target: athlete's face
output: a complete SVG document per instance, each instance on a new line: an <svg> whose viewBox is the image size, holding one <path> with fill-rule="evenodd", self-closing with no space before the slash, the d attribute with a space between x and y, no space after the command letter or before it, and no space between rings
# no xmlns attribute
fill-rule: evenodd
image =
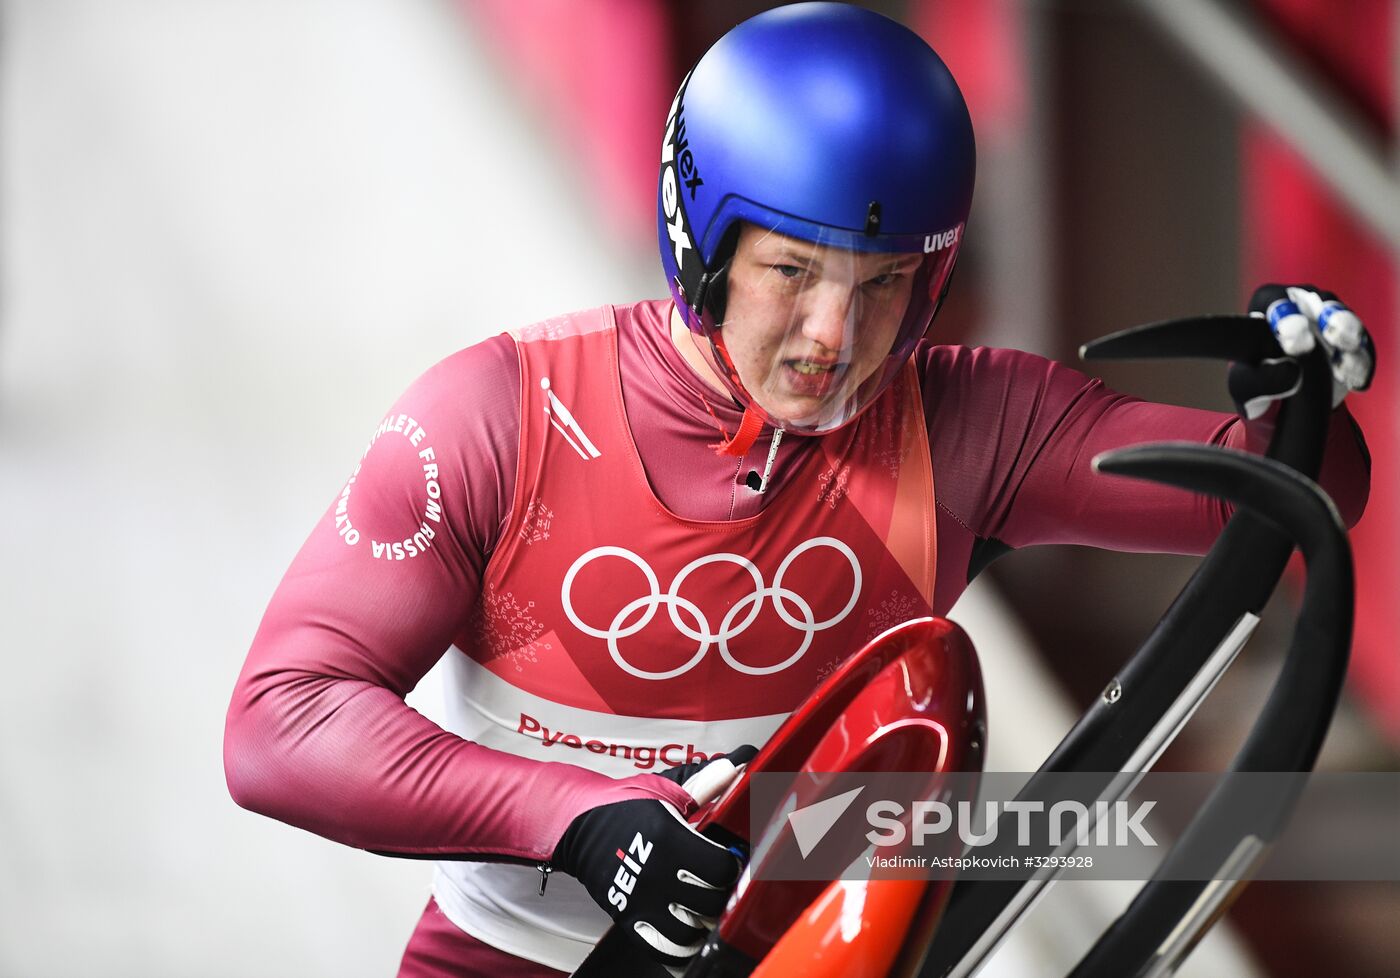
<svg viewBox="0 0 1400 978"><path fill-rule="evenodd" d="M896 339L923 255L857 252L825 246L743 224L728 275L728 299L720 335L746 392L773 418L796 424L808 423L838 411L885 362Z"/></svg>

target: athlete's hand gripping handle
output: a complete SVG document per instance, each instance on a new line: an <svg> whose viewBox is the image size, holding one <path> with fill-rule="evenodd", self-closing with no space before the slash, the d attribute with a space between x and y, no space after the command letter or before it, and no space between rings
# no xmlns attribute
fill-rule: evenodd
<svg viewBox="0 0 1400 978"><path fill-rule="evenodd" d="M1249 305L1249 315L1266 320L1285 355L1256 363L1235 362L1229 372L1229 390L1241 415L1252 419L1263 415L1275 401L1291 396L1300 388L1301 370L1297 359L1319 345L1324 349L1333 376L1331 405L1335 408L1349 392L1367 390L1375 373L1375 352L1372 339L1359 318L1332 293L1308 285L1294 286L1266 284L1255 290Z"/></svg>
<svg viewBox="0 0 1400 978"><path fill-rule="evenodd" d="M719 796L736 780L743 769L759 753L753 745L743 745L726 754L718 755L704 761L674 766L658 772L659 776L680 784L696 802L697 807L702 807Z"/></svg>
<svg viewBox="0 0 1400 978"><path fill-rule="evenodd" d="M576 815L556 847L551 860L552 866L579 879L593 898L625 931L635 934L657 960L682 968L699 950L714 925L742 868L736 853L696 832L677 808L660 800L636 799L601 805ZM669 769L659 774L682 785L700 805L719 795L757 750L747 746L708 761Z"/></svg>

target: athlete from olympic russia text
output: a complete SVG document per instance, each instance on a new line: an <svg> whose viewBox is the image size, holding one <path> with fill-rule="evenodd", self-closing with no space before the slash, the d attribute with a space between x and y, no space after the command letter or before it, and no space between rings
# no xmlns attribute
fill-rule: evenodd
<svg viewBox="0 0 1400 978"><path fill-rule="evenodd" d="M960 94L941 62L915 34L871 12L836 4L805 4L756 16L718 42L685 80L668 117L658 195L658 237L674 304L637 307L619 322L622 394L647 471L662 499L683 499L710 520L724 483L726 513L760 511L822 438L834 437L886 395L914 356L924 389L924 412L960 438L974 436L987 418L954 398L981 396L1023 428L986 429L990 457L1047 426L1037 407L1057 418L1032 461L965 458L961 468L980 474L960 489L957 465L940 484L939 561L961 559L933 604L944 609L966 580L966 555L974 540L958 513L960 492L981 499L983 481L1064 485L1090 477L1071 465L1086 439L1129 439L1136 433L1122 415L1161 418L1141 431L1188 431L1191 438L1245 440L1242 427L1206 415L1133 403L1028 355L939 353L920 343L946 290L972 200L972 132ZM401 698L452 643L480 598L482 577L513 513L518 398L515 348L495 341L446 361L417 385L409 403L416 416L386 430L278 589L235 692L225 750L230 786L239 802L349 844L392 854L542 863L574 876L609 916L626 923L661 960L680 965L697 950L739 868L733 856L694 833L682 818L696 802L679 784L692 770L614 778L583 767L519 757L456 737L405 707ZM1261 293L1256 303L1289 338L1301 315L1307 334L1333 349L1340 392L1368 384L1375 360L1365 330L1325 293ZM633 406L645 379L676 368L673 358L702 382L737 409L712 408L726 426L725 460L695 450L697 425L659 432ZM1046 502L1054 527L1016 532L1010 542L1066 539L1150 546L1152 527L1129 527L1134 501L1181 512L1195 547L1219 521L1149 487L1087 528ZM1356 497L1356 448L1341 409L1323 478ZM380 559L346 538L373 528L359 513L406 514ZM1289 377L1251 376L1237 385L1253 416L1268 398L1287 396ZM795 167L752 134L780 127L806 143L805 166ZM732 472L767 431L761 479L741 498ZM834 121L818 102L833 84L845 84L860 110ZM978 392L963 376L1013 376L1043 370L1050 379ZM526 948L510 948L517 958L541 961ZM639 671L611 648L619 669Z"/></svg>

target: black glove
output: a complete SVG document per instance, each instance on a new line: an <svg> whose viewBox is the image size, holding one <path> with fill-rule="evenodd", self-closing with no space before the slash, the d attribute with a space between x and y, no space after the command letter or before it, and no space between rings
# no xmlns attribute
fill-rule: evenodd
<svg viewBox="0 0 1400 978"><path fill-rule="evenodd" d="M750 762L759 752L751 745L742 745L726 754L718 755L703 761L673 766L657 773L661 776L682 786L702 805L717 793L709 790L710 783L719 785L721 791L735 775L738 769ZM702 770L708 772L704 778L692 781ZM723 763L716 766L716 762L726 762L731 768L726 770Z"/></svg>
<svg viewBox="0 0 1400 978"><path fill-rule="evenodd" d="M722 911L742 868L739 858L727 848L700 835L671 804L653 799L637 799L602 805L582 812L572 821L552 853L551 866L579 879L592 897L618 924L637 936L656 959L683 968L697 952ZM736 768L757 753L753 747L744 747L705 762L670 768L658 774L712 798L737 774Z"/></svg>
<svg viewBox="0 0 1400 978"><path fill-rule="evenodd" d="M1333 293L1319 290L1310 285L1290 286L1267 284L1256 289L1248 308L1251 315L1267 319L1287 357L1256 365L1239 363L1231 365L1228 380L1229 390L1240 414L1253 420L1266 412L1273 402L1292 395L1298 388L1302 372L1293 357L1307 353L1320 341L1329 354L1333 376L1333 406L1338 406L1349 392L1367 389L1375 372L1375 352L1370 336L1361 322Z"/></svg>

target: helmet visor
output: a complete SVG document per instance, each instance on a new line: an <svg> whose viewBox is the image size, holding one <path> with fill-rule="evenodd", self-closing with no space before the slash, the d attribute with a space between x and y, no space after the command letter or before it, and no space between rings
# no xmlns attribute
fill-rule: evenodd
<svg viewBox="0 0 1400 978"><path fill-rule="evenodd" d="M745 222L726 270L722 318L706 330L716 367L745 402L762 411L770 423L799 433L822 433L842 426L870 404L890 383L926 331L941 298L954 261L960 233L942 237L945 246L929 251L855 250L850 232L837 232L812 240L790 236Z"/></svg>

